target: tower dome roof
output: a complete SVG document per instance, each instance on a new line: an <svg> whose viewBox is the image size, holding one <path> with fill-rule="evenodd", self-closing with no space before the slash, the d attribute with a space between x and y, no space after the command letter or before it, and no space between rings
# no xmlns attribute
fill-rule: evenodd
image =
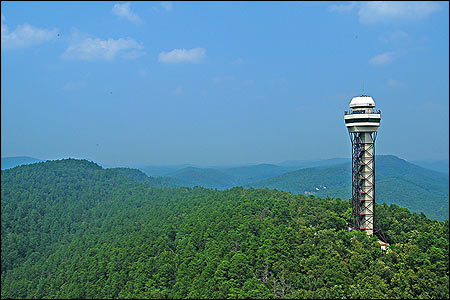
<svg viewBox="0 0 450 300"><path fill-rule="evenodd" d="M363 95L361 96L353 97L350 103L350 108L365 107L375 107L375 103L372 97Z"/></svg>

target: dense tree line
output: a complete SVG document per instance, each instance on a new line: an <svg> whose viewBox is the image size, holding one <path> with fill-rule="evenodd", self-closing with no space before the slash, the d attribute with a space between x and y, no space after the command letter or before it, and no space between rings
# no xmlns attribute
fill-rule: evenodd
<svg viewBox="0 0 450 300"><path fill-rule="evenodd" d="M381 249L376 237L369 237L360 232L346 232L346 226L351 210L349 201L337 199L321 199L272 190L235 188L223 191L200 188L157 188L140 181L138 173L133 181L127 171L102 168L91 162L70 159L17 167L1 173L2 298L449 298L449 223L432 220L394 205L376 205L377 217L391 244L388 252Z"/></svg>

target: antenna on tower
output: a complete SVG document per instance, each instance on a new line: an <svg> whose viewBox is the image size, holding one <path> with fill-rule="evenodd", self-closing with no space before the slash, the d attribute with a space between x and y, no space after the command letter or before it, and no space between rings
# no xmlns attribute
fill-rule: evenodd
<svg viewBox="0 0 450 300"><path fill-rule="evenodd" d="M364 82L363 80L362 87L362 96L364 96Z"/></svg>

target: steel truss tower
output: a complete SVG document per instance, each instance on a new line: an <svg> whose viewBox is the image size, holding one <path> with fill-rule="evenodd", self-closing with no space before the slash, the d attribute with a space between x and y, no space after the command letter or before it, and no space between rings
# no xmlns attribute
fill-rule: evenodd
<svg viewBox="0 0 450 300"><path fill-rule="evenodd" d="M376 132L372 133L368 132L364 133L360 132L361 133L349 133L352 143L352 208L354 227L360 230L366 230L367 234L373 234L374 224L374 201L374 194L375 186L374 175L375 171L374 164L374 145L376 137Z"/></svg>
<svg viewBox="0 0 450 300"><path fill-rule="evenodd" d="M357 97L353 97L350 103L351 111L346 111L344 117L346 126L348 130L352 145L352 207L353 221L352 228L358 230L364 231L369 235L376 233L382 233L375 223L375 142L381 119L381 114L380 110L374 110L375 104L372 97L363 95Z"/></svg>

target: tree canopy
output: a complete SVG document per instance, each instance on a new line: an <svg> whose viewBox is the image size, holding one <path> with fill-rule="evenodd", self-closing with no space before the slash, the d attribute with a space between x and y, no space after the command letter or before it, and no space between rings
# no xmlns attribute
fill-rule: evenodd
<svg viewBox="0 0 450 300"><path fill-rule="evenodd" d="M1 172L1 239L2 261L1 298L449 298L449 221L439 222L394 205L377 205L377 217L390 242L389 250L382 250L376 237L358 231L346 232L346 226L351 208L348 200L308 197L275 190L236 187L230 190L220 191L198 187L162 188L153 187L122 170L103 169L92 162L68 159L18 167Z"/></svg>

